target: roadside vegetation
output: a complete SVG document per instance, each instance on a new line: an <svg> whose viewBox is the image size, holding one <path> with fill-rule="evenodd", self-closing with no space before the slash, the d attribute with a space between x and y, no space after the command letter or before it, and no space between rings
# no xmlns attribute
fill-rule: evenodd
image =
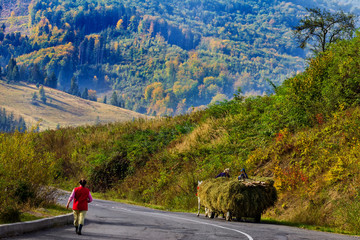
<svg viewBox="0 0 360 240"><path fill-rule="evenodd" d="M280 86L273 85L275 93L264 96L244 98L239 90L233 100L210 105L208 109L174 117L166 117L148 120L135 120L130 122L44 131L39 133L29 132L0 135L0 189L7 194L0 194L0 216L5 219L8 211L20 215L24 204L42 205L44 200L40 193L40 186L49 185L73 187L79 177L86 177L92 190L104 194L108 197L141 203L161 205L168 209L177 208L194 211L197 203L196 194L197 180L212 178L225 168L230 168L232 177L236 178L243 166L251 176L273 177L278 192L279 200L275 206L266 212L265 216L278 221L285 221L306 225L328 227L359 235L360 191L358 184L360 177L359 151L360 147L360 78L360 58L357 53L360 48L360 35L352 39L339 42L309 61L309 65L305 72L287 80Z"/></svg>

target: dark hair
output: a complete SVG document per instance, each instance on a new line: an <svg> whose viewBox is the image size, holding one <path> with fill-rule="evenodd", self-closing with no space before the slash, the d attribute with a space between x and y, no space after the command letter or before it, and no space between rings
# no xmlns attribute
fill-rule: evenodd
<svg viewBox="0 0 360 240"><path fill-rule="evenodd" d="M79 182L82 187L83 185L83 188L86 184L87 183L85 179L82 178Z"/></svg>

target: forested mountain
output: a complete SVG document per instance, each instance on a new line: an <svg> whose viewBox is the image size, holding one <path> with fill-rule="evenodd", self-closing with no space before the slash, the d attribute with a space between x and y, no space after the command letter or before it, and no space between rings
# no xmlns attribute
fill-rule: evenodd
<svg viewBox="0 0 360 240"><path fill-rule="evenodd" d="M160 0L82 1L58 0L53 1L33 0L28 9L20 8L21 4L13 5L13 13L9 13L9 1L3 1L2 12L6 17L0 30L0 64L10 81L27 81L51 86L48 80L51 75L56 88L81 96L85 88L104 98L113 99L109 103L140 112L155 115L174 115L221 100L231 98L239 87L247 94L262 94L269 90L267 78L276 84L304 69L306 53L298 47L293 39L291 29L306 12L304 7L325 6L335 9L340 7L340 3L328 1L268 0L237 0L231 1L219 0L205 1L201 0L169 1ZM343 7L350 8L351 1L341 1ZM78 89L73 91L71 78ZM24 15L28 16L28 23L24 23ZM10 32L17 29L21 32Z"/></svg>

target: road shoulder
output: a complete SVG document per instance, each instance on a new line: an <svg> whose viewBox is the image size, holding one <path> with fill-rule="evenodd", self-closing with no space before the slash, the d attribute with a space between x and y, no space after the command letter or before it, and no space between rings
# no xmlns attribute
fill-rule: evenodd
<svg viewBox="0 0 360 240"><path fill-rule="evenodd" d="M4 224L0 225L0 238L9 237L19 235L26 233L37 231L43 229L55 227L65 225L71 224L73 220L73 215L74 214L70 213L69 214L63 215L47 218L31 221L6 224Z"/></svg>

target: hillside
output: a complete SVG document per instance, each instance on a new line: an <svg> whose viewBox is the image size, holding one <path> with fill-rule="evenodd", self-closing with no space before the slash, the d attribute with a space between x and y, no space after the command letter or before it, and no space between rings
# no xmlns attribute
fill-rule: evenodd
<svg viewBox="0 0 360 240"><path fill-rule="evenodd" d="M39 95L39 90L35 85L22 83L14 84L8 84L3 81L0 81L0 93L1 97L0 104L0 108L5 108L7 112L11 112L18 116L22 116L27 124L29 129L39 123L40 130L50 129L54 129L59 126L62 127L86 125L93 125L97 123L105 123L119 121L130 121L136 118L144 118L145 116L125 109L97 102L82 99L55 89L44 87L47 100L46 104L39 100L32 101L32 97L35 92Z"/></svg>
<svg viewBox="0 0 360 240"><path fill-rule="evenodd" d="M36 184L47 182L62 186L76 182L79 175L87 178L92 191L104 193L105 197L126 199L141 203L157 204L172 209L194 210L197 202L196 193L197 181L212 178L225 168L230 168L230 175L235 178L244 166L250 176L269 177L274 179L279 196L279 200L275 207L266 212L265 216L280 221L331 228L336 231L359 234L360 193L358 185L360 178L360 141L360 87L360 58L358 54L360 47L360 34L354 38L333 44L324 52L309 60L309 66L304 72L286 80L269 95L246 98L238 92L233 100L211 105L207 109L179 116L101 125L84 126L24 134L0 134L0 163L3 167L0 171L5 180L0 182L0 186L11 190L7 196L0 196L0 204L16 200L16 191L28 191L36 193ZM45 175L39 178L26 173L39 164ZM16 168L21 162L27 162L26 168Z"/></svg>
<svg viewBox="0 0 360 240"><path fill-rule="evenodd" d="M4 69L13 55L17 60L19 71L18 77L24 81L41 83L46 76L54 73L58 80L57 88L66 91L70 88L71 78L75 77L82 92L84 88L95 90L102 95L110 98L116 92L120 106L141 113L151 115L170 116L188 112L195 108L202 108L210 103L225 99L230 99L239 87L248 95L263 95L270 90L267 79L278 85L285 79L304 70L307 52L298 47L292 35L292 28L306 13L305 7L320 7L332 10L343 9L359 13L358 5L350 1L330 1L316 0L308 1L288 0L284 1L276 0L238 0L231 2L220 0L203 1L199 0L188 0L184 2L159 0L81 1L58 0L49 2L40 0L34 0L29 6L28 10L11 1L3 1L3 21L5 27L0 33L0 50L3 56L0 60L0 64ZM39 78L34 75L35 69L40 69L43 76ZM9 15L9 8L14 10L13 16ZM30 4L25 0L21 6Z"/></svg>
<svg viewBox="0 0 360 240"><path fill-rule="evenodd" d="M19 82L17 78L35 83L47 83L53 70L56 76L58 89L69 90L69 77L77 80L81 88L96 86L105 94L113 87L118 98L125 107L156 115L177 115L148 119L47 130L39 132L0 134L0 189L7 189L7 194L0 195L0 217L18 213L28 204L39 204L39 186L50 183L56 186L73 186L80 176L87 178L92 191L102 193L108 198L162 205L169 209L193 210L197 205L196 192L197 181L212 178L228 167L232 176L236 178L241 168L246 168L248 175L273 178L280 198L275 207L264 213L269 218L294 224L313 225L318 228L327 226L338 232L360 234L360 191L358 185L360 178L360 56L360 33L352 39L339 41L320 54L308 60L308 67L302 72L280 81L268 72L274 67L285 76L292 67L303 61L292 44L273 34L280 32L289 37L286 24L279 20L289 16L292 22L304 12L295 11L304 1L252 1L253 5L247 9L245 0L231 6L224 1L185 1L182 11L177 10L175 1L132 1L136 8L128 0L116 5L90 1L83 5L77 2L58 0L53 3L60 6L50 13L42 10L48 7L47 2L35 1L30 12L34 35L27 38L18 34L9 35L1 44L3 52L19 51L11 85L1 82L3 100L11 111L31 111L24 118L46 109L55 110L56 120L48 120L53 129L66 114L76 115L78 121L85 120L76 113L90 114L98 105L102 108L121 109L82 99L45 87L45 92L50 95L45 106L40 100L32 100L33 93L40 91L33 85ZM249 92L266 90L266 84L253 78L257 74L267 76L276 83L271 93L249 96ZM245 93L236 92L234 98L209 105L206 109L185 114L192 103L196 107L232 96L235 86L241 86ZM95 113L86 123L102 121L102 115ZM276 15L262 14L266 8L276 11ZM94 20L95 15L98 22L91 28L86 24ZM328 1L317 0L311 2L326 5ZM190 22L195 28L186 28ZM203 24L210 19L212 24ZM39 69L45 69L41 76ZM246 43L238 41L242 37ZM117 16L110 19L104 16Z"/></svg>
<svg viewBox="0 0 360 240"><path fill-rule="evenodd" d="M270 89L265 79L270 79L279 86L284 79L304 70L307 52L298 48L292 36L292 28L306 13L305 7L314 7L319 6L337 10L341 7L350 10L359 11L348 1L342 1L340 5L338 1L256 0L247 1L237 0L232 3L222 0L203 1L199 0L186 0L185 2L156 0L146 1L71 1L67 0L49 1L34 0L29 6L29 11L14 5L14 16L9 16L8 10L3 13L5 28L0 35L2 57L0 63L4 71L12 55L16 58L19 70L19 79L31 82L42 82L46 76L55 73L58 80L57 88L65 91L69 89L72 77L76 79L81 91L86 87L110 98L115 90L122 107L149 115L169 116L188 112L195 108L202 108L210 103L225 99L230 99L239 87L248 95L263 95ZM34 77L34 69L41 69L43 77ZM11 0L2 2L9 5Z"/></svg>

